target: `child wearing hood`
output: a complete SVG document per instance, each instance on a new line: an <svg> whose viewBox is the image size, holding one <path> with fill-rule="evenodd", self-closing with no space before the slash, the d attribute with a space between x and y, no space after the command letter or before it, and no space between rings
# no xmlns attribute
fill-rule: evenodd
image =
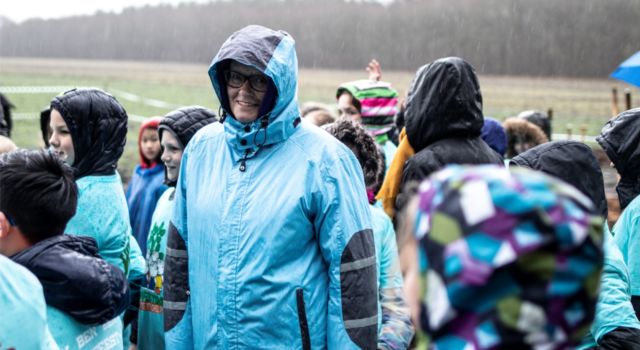
<svg viewBox="0 0 640 350"><path fill-rule="evenodd" d="M174 209L175 189L181 162L182 153L193 135L201 128L217 120L215 113L203 107L197 106L190 106L181 108L171 112L161 119L157 126L160 142L162 148L161 159L164 164L164 183L169 186L160 196L152 216L150 229L146 241L146 256L147 266L145 283L141 289L137 328L137 339L132 339L137 345L139 349L153 349L160 350L174 347L170 346L165 347L164 334L163 313L164 295L163 290L165 259L172 259L167 271L171 271L172 263L181 263L181 257L172 250L167 251L167 240L170 239L169 224ZM166 303L164 307L170 312L175 309L174 303ZM175 292L175 288L168 293Z"/></svg>
<svg viewBox="0 0 640 350"><path fill-rule="evenodd" d="M147 245L147 240L152 216L158 200L167 187L163 184L165 171L163 163L160 159L161 153L161 147L158 132L158 127L161 117L154 117L143 122L139 130L138 147L140 158L140 162L135 168L127 189L126 196L129 213L131 228L144 256Z"/></svg>
<svg viewBox="0 0 640 350"><path fill-rule="evenodd" d="M43 129L43 135L49 136L50 150L58 155L62 160L73 168L73 175L78 188L77 210L66 226L65 234L89 236L96 240L99 255L109 262L122 270L131 283L132 296L139 292L139 282L144 278L145 262L139 246L132 234L126 200L120 176L116 169L118 161L123 152L126 141L128 115L123 106L112 96L99 89L91 88L70 90L52 100L48 112L41 113L41 127L48 123L49 127ZM128 325L131 317L124 315L124 326ZM128 341L126 334L124 340Z"/></svg>
<svg viewBox="0 0 640 350"><path fill-rule="evenodd" d="M48 326L57 344L63 349L122 349L122 324L118 316L129 306L129 290L126 277L119 268L103 260L98 253L96 242L91 236L65 235L64 231L68 221L75 215L78 192L71 168L53 154L46 151L16 151L0 156L0 250L0 254L7 256L13 261L23 266L36 276L42 285L47 306ZM24 342L16 344L20 350L32 334L23 333ZM17 323L26 319L11 319ZM28 323L23 325L30 329L33 325Z"/></svg>

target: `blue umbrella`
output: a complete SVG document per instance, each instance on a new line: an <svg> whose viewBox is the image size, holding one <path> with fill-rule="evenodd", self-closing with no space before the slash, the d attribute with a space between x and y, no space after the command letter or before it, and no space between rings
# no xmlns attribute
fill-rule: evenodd
<svg viewBox="0 0 640 350"><path fill-rule="evenodd" d="M611 77L640 87L640 50L633 55L622 63L610 76Z"/></svg>

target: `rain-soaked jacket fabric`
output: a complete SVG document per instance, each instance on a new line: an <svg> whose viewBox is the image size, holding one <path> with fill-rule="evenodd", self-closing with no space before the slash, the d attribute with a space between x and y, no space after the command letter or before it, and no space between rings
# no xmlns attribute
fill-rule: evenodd
<svg viewBox="0 0 640 350"><path fill-rule="evenodd" d="M130 222L133 234L144 256L146 254L147 238L153 213L160 197L168 187L164 185L165 173L164 164L158 163L152 167L145 168L139 164L135 168L127 189L126 196L127 204L129 211Z"/></svg>
<svg viewBox="0 0 640 350"><path fill-rule="evenodd" d="M621 210L624 210L634 198L640 194L640 147L637 146L640 142L640 108L636 108L621 113L617 116L606 123L603 127L600 134L596 139L614 165L621 178L616 188L620 204Z"/></svg>
<svg viewBox="0 0 640 350"><path fill-rule="evenodd" d="M536 348L565 349L578 345L589 328L594 317L599 281L603 263L602 240L602 219L593 214L594 208L590 200L573 187L542 173L518 167L510 171L502 167L491 165L467 167L453 165L435 174L422 184L419 192L415 234L422 249L427 253L426 292L421 324L430 335L433 349L521 349Z"/></svg>
<svg viewBox="0 0 640 350"><path fill-rule="evenodd" d="M591 199L595 206L595 213L606 219L607 214L607 205L602 174L599 164L590 147L582 143L574 141L554 141L533 148L517 156L511 160L511 165L523 166L544 172L560 179L572 185ZM604 228L604 252L605 256L603 273L601 279L595 318L587 338L583 344L584 348L595 345L601 340L603 336L611 332L636 332L640 336L640 324L635 315L631 300L629 278L629 273L620 250L614 243L608 228L605 223ZM609 334L609 344L614 344L617 337Z"/></svg>
<svg viewBox="0 0 640 350"><path fill-rule="evenodd" d="M119 173L108 176L86 176L76 181L78 188L78 201L76 213L68 223L64 233L91 237L96 240L100 256L110 263L118 267L128 275L130 280L134 280L144 276L145 266L144 258L136 240L132 235L129 220L129 215ZM108 207L105 203L109 203Z"/></svg>
<svg viewBox="0 0 640 350"><path fill-rule="evenodd" d="M188 252L188 291L173 285L168 265L165 269L165 330L194 339L192 344L183 342L179 348L251 349L255 348L328 349L375 349L377 342L377 294L375 250L365 187L359 164L350 150L321 129L301 123L296 99L297 79L297 61L293 40L288 34L258 26L248 26L232 35L223 45L209 69L214 89L226 113L226 90L219 70L229 58L256 68L271 78L277 90L277 99L271 111L252 123L242 124L229 115L223 122L206 126L195 135L184 152L176 193L176 209L170 231L176 231ZM189 322L185 322L180 312L167 312L167 302L182 302ZM167 346L173 346L172 339L167 339ZM167 252L173 246L168 240Z"/></svg>
<svg viewBox="0 0 640 350"><path fill-rule="evenodd" d="M539 145L511 159L511 165L523 166L552 175L572 185L590 198L596 207L596 213L606 219L608 211L604 188L604 183L601 168L591 148L583 143L575 141L555 141Z"/></svg>
<svg viewBox="0 0 640 350"><path fill-rule="evenodd" d="M166 131L171 132L178 140L183 150L190 140L199 129L211 123L218 121L217 115L212 111L204 107L198 106L190 106L180 108L169 113L161 120L158 129L160 136L160 140L162 140L162 134ZM171 187L176 187L176 181L167 179L165 170L165 184Z"/></svg>
<svg viewBox="0 0 640 350"><path fill-rule="evenodd" d="M22 266L1 255L0 256L0 310L2 310L2 317L0 317L0 349L20 349L57 350L58 348L50 333L47 323L46 305L41 284L33 274Z"/></svg>
<svg viewBox="0 0 640 350"><path fill-rule="evenodd" d="M73 167L75 179L90 175L111 175L115 172L116 164L123 152L126 140L127 126L127 113L114 97L98 89L73 89L51 100L51 108L55 109L60 113L68 128L72 138L75 156Z"/></svg>
<svg viewBox="0 0 640 350"><path fill-rule="evenodd" d="M407 161L403 173L403 185L412 180L421 180L448 164L502 164L502 157L492 150L480 137L484 121L482 111L482 98L478 81L472 66L460 58L450 57L437 60L420 68L417 72L409 92L405 113L406 131L409 142L417 154Z"/></svg>
<svg viewBox="0 0 640 350"><path fill-rule="evenodd" d="M105 261L99 256L95 240L89 237L64 235L58 235L40 242L12 256L11 260L28 268L42 283L46 302L50 306L57 308L73 317L81 323L89 325L102 324L114 318L123 312L129 304L129 291L126 278L121 270Z"/></svg>

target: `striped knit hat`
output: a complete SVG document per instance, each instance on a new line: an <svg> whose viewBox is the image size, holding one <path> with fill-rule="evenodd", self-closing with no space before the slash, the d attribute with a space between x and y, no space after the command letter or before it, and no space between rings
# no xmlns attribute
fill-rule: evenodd
<svg viewBox="0 0 640 350"><path fill-rule="evenodd" d="M336 95L338 99L343 92L348 92L353 96L355 105L360 109L363 125L371 135L376 136L384 134L393 128L394 124L394 117L398 111L397 107L398 97L397 91L391 87L390 83L370 80L359 80L342 84L338 89Z"/></svg>

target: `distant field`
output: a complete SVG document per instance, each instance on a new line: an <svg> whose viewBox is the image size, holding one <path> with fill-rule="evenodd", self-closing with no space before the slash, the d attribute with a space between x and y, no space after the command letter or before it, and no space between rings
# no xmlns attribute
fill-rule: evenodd
<svg viewBox="0 0 640 350"><path fill-rule="evenodd" d="M137 62L0 58L0 89L7 87L50 87L97 86L110 92L118 98L132 117L126 150L119 167L126 178L130 174L137 160L137 131L139 118L165 114L177 106L197 104L210 108L217 112L218 104L207 75L208 65ZM604 123L611 117L610 90L616 85L620 93L627 85L609 79L595 80L571 79L480 76L480 83L483 94L485 115L502 119L527 109L554 110L553 128L555 133L566 133L567 128L573 128L573 134L579 134L581 128L586 128L588 135L596 135ZM366 71L304 70L300 71L299 88L299 102L316 101L331 104L335 103L335 89L341 82L366 78ZM24 93L14 90L5 93L16 106L15 113L24 118L35 117L59 91L42 93ZM41 145L41 140L38 121L33 119L16 119L13 138L20 147L35 148ZM383 71L383 79L390 81L403 97L411 82L414 72L395 72ZM635 98L639 89L631 89Z"/></svg>

